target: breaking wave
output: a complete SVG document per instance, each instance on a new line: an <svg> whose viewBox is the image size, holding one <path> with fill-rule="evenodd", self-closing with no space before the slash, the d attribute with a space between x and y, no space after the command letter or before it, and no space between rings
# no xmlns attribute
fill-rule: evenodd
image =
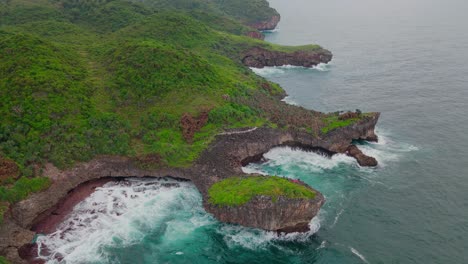
<svg viewBox="0 0 468 264"><path fill-rule="evenodd" d="M266 78L286 73L291 70L304 70L302 71L309 70L314 71L325 72L330 71L331 65L325 63L321 63L317 65L310 68L305 68L307 67L289 65L279 66L266 67L262 68L257 68L251 67L250 69L256 74Z"/></svg>
<svg viewBox="0 0 468 264"><path fill-rule="evenodd" d="M189 236L199 227L217 223L201 208L201 197L192 183L163 179L128 179L123 181L108 183L95 191L92 195L77 205L69 216L59 227L57 231L49 235L39 237L37 241L39 248L39 257L50 263L111 263L114 256L108 249L125 248L142 243L149 236L157 236L164 240L162 246L172 244L171 240L178 239ZM175 247L177 254L183 253L184 249Z"/></svg>

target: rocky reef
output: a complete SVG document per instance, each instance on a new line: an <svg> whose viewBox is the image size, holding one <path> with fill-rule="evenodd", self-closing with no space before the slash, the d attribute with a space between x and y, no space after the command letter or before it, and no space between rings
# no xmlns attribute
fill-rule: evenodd
<svg viewBox="0 0 468 264"><path fill-rule="evenodd" d="M261 68L268 66L277 66L290 65L308 67L312 67L317 65L320 63L328 63L332 58L332 53L325 49L316 46L314 47L305 48L292 51L284 50L277 50L279 51L265 49L260 47L255 47L243 53L242 58L242 63L245 65L250 67Z"/></svg>

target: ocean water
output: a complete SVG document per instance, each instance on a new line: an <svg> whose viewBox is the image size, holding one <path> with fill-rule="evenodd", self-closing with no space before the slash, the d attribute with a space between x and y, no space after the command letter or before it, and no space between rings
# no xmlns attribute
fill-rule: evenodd
<svg viewBox="0 0 468 264"><path fill-rule="evenodd" d="M358 143L364 152L377 158L380 167L372 169L359 167L353 159L340 154L330 158L313 153L287 148L275 148L266 154L267 162L263 164L251 164L243 169L247 172L265 173L301 179L323 193L328 200L317 217L312 220L310 233L278 236L270 232L219 223L203 211L200 195L191 183L146 179L109 183L78 205L56 233L37 239L45 249L40 254L51 263L349 263L468 263L468 15L468 2L459 0L326 0L270 0L271 5L283 15L278 30L267 33L266 41L294 45L317 43L331 50L335 56L331 63L311 69L290 66L254 69L256 73L282 85L289 95L284 101L322 111L355 110L383 112L377 130L380 143Z"/></svg>

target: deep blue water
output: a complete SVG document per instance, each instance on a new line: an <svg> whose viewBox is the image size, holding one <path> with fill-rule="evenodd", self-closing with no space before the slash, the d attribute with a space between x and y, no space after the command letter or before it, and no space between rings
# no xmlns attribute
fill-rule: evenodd
<svg viewBox="0 0 468 264"><path fill-rule="evenodd" d="M294 45L317 43L333 52L334 58L330 64L314 69L284 67L264 69L256 72L282 85L289 95L286 101L321 111L351 110L380 111L382 115L377 131L382 140L377 144L367 144L360 146L365 152L376 157L381 165L376 169L362 169L352 159L339 155L329 159L319 155L285 148L272 150L266 155L269 160L266 164L252 164L246 170L299 178L321 191L328 201L311 224L313 232L279 237L272 233L219 223L203 211L199 194L190 183L184 183L178 188L166 188L157 181L152 182L133 181L128 185L109 184L77 207L69 222L64 224L63 231L73 223L74 230L64 237L60 237L61 230L55 235L39 239L65 256L66 263L461 263L468 263L468 31L468 2L455 0L326 0L270 0L271 4L283 15L278 30L267 34L266 40L276 43ZM100 214L87 214L90 208L96 209ZM86 228L78 226L86 222Z"/></svg>

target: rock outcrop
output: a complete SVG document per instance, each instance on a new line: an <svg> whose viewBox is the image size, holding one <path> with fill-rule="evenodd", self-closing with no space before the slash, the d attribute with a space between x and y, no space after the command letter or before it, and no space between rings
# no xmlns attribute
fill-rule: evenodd
<svg viewBox="0 0 468 264"><path fill-rule="evenodd" d="M249 24L248 26L249 26L256 29L261 31L268 30L272 30L276 28L280 20L280 15L274 15L276 16L272 16L269 20L265 21L261 21Z"/></svg>
<svg viewBox="0 0 468 264"><path fill-rule="evenodd" d="M289 199L285 197L280 197L277 201L273 201L269 196L257 196L246 204L239 206L226 206L224 207L212 205L206 202L204 204L205 209L219 220L223 222L238 224L249 227L260 228L266 230L282 232L305 232L309 230L309 224L311 220L318 212L325 201L323 195L319 192L314 190L317 196L313 199Z"/></svg>
<svg viewBox="0 0 468 264"><path fill-rule="evenodd" d="M347 150L346 153L347 155L355 158L359 164L360 166L373 167L377 166L378 164L377 160L375 158L365 155L358 147L354 145L350 145Z"/></svg>
<svg viewBox="0 0 468 264"><path fill-rule="evenodd" d="M277 66L290 65L308 67L312 67L317 65L321 63L328 63L332 58L332 53L326 49L320 48L308 50L307 49L290 52L278 51L270 50L259 47L255 47L245 52L242 56L242 63L249 67L262 68L268 66Z"/></svg>

